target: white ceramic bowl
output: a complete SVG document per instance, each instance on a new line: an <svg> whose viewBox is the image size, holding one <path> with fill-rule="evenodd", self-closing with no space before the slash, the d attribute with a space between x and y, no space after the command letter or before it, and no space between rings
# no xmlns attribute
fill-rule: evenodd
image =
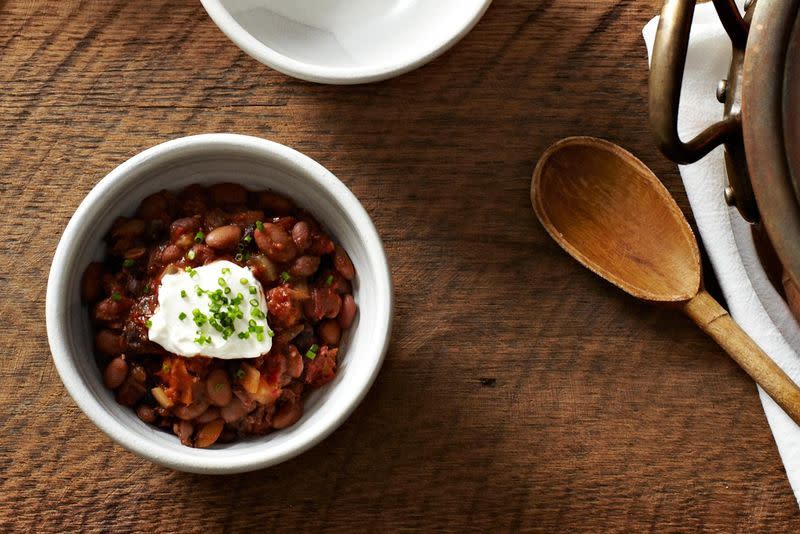
<svg viewBox="0 0 800 534"><path fill-rule="evenodd" d="M53 358L65 387L85 414L118 444L141 456L173 469L201 473L233 473L257 469L285 461L318 443L343 422L365 395L379 371L389 342L393 295L389 269L380 239L366 211L346 186L320 164L290 148L258 138L229 134L209 134L176 139L151 148L126 161L101 180L83 200L65 229L53 260L47 288L46 314L48 336ZM193 183L215 183L223 181L237 182L251 189L269 189L285 194L310 211L348 252L358 272L353 289L360 311L343 344L343 356L336 379L308 396L303 417L292 427L265 436L199 450L182 446L176 437L140 421L132 409L115 403L112 392L105 388L93 357L93 340L87 309L80 303L79 286L83 270L90 261L103 257L103 237L116 216L132 213L143 197L163 189L178 189Z"/></svg>
<svg viewBox="0 0 800 534"><path fill-rule="evenodd" d="M309 81L336 84L366 83L386 79L407 72L430 61L448 49L470 31L490 5L491 0L201 0L204 7L218 27L240 48L259 61L285 74Z"/></svg>

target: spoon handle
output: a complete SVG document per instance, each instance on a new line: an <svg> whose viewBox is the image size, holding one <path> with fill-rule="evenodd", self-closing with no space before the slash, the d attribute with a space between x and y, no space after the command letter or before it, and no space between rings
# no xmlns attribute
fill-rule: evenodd
<svg viewBox="0 0 800 534"><path fill-rule="evenodd" d="M702 290L684 305L683 310L696 324L722 347L770 396L796 423L800 424L800 388L783 371L733 320L726 310L706 291Z"/></svg>

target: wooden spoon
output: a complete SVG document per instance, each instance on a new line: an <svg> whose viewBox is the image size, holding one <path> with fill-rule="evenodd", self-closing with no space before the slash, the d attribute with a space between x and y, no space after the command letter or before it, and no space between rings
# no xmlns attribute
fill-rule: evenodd
<svg viewBox="0 0 800 534"><path fill-rule="evenodd" d="M534 171L531 189L531 200L537 216L546 230L559 245L588 269L637 298L678 307L690 317L730 355L785 411L796 423L800 424L800 389L744 332L721 306L702 288L700 255L694 234L676 203L655 175L642 162L620 147L604 140L587 137L573 137L554 143L543 155Z"/></svg>

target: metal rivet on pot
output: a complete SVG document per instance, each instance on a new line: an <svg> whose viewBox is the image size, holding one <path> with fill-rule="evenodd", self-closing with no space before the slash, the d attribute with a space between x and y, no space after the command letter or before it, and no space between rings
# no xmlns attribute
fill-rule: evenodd
<svg viewBox="0 0 800 534"><path fill-rule="evenodd" d="M727 185L724 190L724 196L726 203L730 206L734 206L736 202L735 195L733 188Z"/></svg>
<svg viewBox="0 0 800 534"><path fill-rule="evenodd" d="M726 79L721 79L718 83L716 90L716 98L720 103L724 103L726 99L727 93L727 87L728 83Z"/></svg>

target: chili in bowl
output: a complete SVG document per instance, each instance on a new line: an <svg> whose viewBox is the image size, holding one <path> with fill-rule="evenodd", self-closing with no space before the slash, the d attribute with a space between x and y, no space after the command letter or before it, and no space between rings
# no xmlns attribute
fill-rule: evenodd
<svg viewBox="0 0 800 534"><path fill-rule="evenodd" d="M287 459L316 444L344 420L368 390L382 362L390 333L392 298L390 275L380 240L363 207L340 181L314 161L284 146L256 138L227 134L210 134L173 140L145 151L114 170L89 193L65 229L52 264L47 297L47 326L54 361L67 389L86 414L113 439L139 455L176 469L204 473L232 473L264 467Z"/></svg>

